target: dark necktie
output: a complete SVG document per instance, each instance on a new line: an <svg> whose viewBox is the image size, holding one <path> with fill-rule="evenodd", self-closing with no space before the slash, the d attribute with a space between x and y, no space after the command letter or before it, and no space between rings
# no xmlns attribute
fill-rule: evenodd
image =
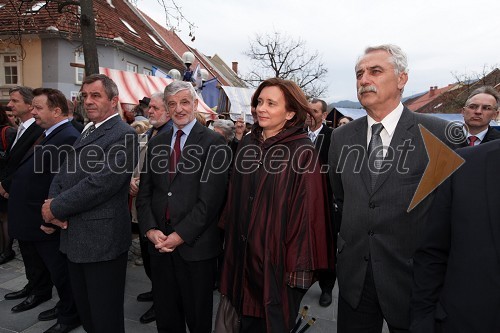
<svg viewBox="0 0 500 333"><path fill-rule="evenodd" d="M476 141L478 140L478 137L474 136L470 136L469 139L469 146L474 146Z"/></svg>
<svg viewBox="0 0 500 333"><path fill-rule="evenodd" d="M83 140L89 136L96 128L96 127L93 123L92 125L88 127L82 135L82 139L80 140Z"/></svg>
<svg viewBox="0 0 500 333"><path fill-rule="evenodd" d="M182 130L178 130L176 133L176 139L174 145L173 151L171 152L169 164L169 175L171 181L176 171L176 166L179 161L181 154L180 143L182 135L184 134ZM170 213L168 205L165 214L167 222L168 223L170 219ZM172 233L168 231L169 226L167 223L167 234Z"/></svg>
<svg viewBox="0 0 500 333"><path fill-rule="evenodd" d="M369 169L371 177L371 190L373 190L375 186L383 158L382 153L382 148L383 144L380 135L381 132L384 127L383 127L382 123L376 123L371 126L372 134L370 142L368 147L369 165Z"/></svg>
<svg viewBox="0 0 500 333"><path fill-rule="evenodd" d="M182 135L184 134L182 130L178 130L176 133L176 137L173 150L171 153L169 166L170 176L172 178L176 171L176 167L178 162L179 162L181 156L181 152L180 143Z"/></svg>

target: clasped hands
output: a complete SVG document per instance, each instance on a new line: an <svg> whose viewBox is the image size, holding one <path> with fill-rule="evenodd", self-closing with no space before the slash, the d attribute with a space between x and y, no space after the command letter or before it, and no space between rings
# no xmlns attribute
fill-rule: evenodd
<svg viewBox="0 0 500 333"><path fill-rule="evenodd" d="M67 229L68 223L67 221L61 221L54 216L51 211L50 206L52 199L46 199L41 209L42 217L46 223L50 223L60 227L62 229ZM56 231L56 229L54 228L47 227L41 224L40 229L43 231L48 234L50 234Z"/></svg>
<svg viewBox="0 0 500 333"><path fill-rule="evenodd" d="M160 230L154 229L150 229L146 234L149 240L154 244L156 249L163 253L173 252L177 246L181 245L184 242L180 236L175 232L172 233L167 236Z"/></svg>

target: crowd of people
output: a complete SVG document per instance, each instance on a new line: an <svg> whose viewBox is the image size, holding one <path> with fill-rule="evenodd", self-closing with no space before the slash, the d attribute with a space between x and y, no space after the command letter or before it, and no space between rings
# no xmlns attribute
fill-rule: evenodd
<svg viewBox="0 0 500 333"><path fill-rule="evenodd" d="M67 333L81 325L88 332L124 332L124 294L128 251L133 231L138 234L142 262L152 290L139 294L136 300L153 304L140 318L141 323L156 321L157 332L211 333L216 310L215 332L293 332L302 297L315 281L320 281L319 305L330 307L335 281L339 286L337 333L381 332L385 320L390 332L500 332L500 259L500 232L496 172L500 166L500 133L488 125L499 113L500 94L488 85L472 91L463 108L464 124L458 127L436 117L411 112L400 101L409 76L406 54L397 46L389 44L367 48L355 63L357 97L368 115L359 119L339 118L335 129L326 124L327 103L320 99L308 99L295 82L271 77L260 84L251 99L252 127L240 120L220 119L208 122L198 111L198 95L189 81L173 81L164 90L143 98L133 110L120 112L118 86L108 77L100 74L85 76L79 93L89 123L79 122L72 103L58 89L18 87L10 89L8 105L0 107L0 206L3 246L0 263L14 259L13 238L18 240L28 283L20 290L5 294L5 300L24 299L12 308L12 313L27 311L52 298L54 285L60 298L55 307L38 314L41 321L57 320L46 333ZM467 162L412 210L407 210L429 161L419 127L424 127ZM220 308L213 309L213 288L221 292Z"/></svg>

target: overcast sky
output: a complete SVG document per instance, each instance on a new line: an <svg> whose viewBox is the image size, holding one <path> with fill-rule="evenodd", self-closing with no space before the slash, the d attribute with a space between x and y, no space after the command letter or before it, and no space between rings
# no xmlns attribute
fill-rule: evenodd
<svg viewBox="0 0 500 333"><path fill-rule="evenodd" d="M189 45L208 55L219 54L230 67L232 61L238 61L240 74L249 69L249 58L242 53L248 49L249 41L258 33L277 31L285 32L295 38L302 38L312 51L318 50L329 72L326 81L329 87L325 100L329 102L347 99L356 101L354 67L357 58L367 46L388 43L398 44L408 55L410 68L409 81L405 89L405 96L425 91L431 86L444 86L455 81L452 73L467 74L482 73L484 67L500 66L500 30L498 22L500 2L489 0L436 0L432 1L382 0L377 1L357 0L218 0L206 1L176 0L177 5L181 6L183 14L196 25L196 40L191 43L186 24L181 26L180 37ZM157 0L137 0L138 7L161 24L165 24L165 14Z"/></svg>

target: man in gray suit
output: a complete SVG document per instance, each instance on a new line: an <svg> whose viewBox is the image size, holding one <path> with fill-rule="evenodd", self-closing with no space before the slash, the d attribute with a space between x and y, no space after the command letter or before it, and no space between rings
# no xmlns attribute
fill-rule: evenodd
<svg viewBox="0 0 500 333"><path fill-rule="evenodd" d="M118 96L118 89L115 83L103 74L87 76L82 83L81 94L90 122L77 140L51 185L48 198L42 207L42 214L46 223L52 223L62 228L60 250L68 257L68 266L74 297L83 327L88 332L124 332L124 291L128 249L131 243L131 224L128 206L128 195L129 183L133 170L137 163L138 151L137 136L132 128L121 120L117 110Z"/></svg>
<svg viewBox="0 0 500 333"><path fill-rule="evenodd" d="M227 174L231 153L223 137L200 124L195 117L198 98L190 82L174 81L165 88L165 100L169 114L173 121L173 128L152 138L149 144L144 168L141 176L137 203L140 232L147 237L149 242L155 313L158 332L185 333L187 325L191 333L204 333L212 331L213 289L217 258L222 249L220 231L217 226L218 215L225 198Z"/></svg>
<svg viewBox="0 0 500 333"><path fill-rule="evenodd" d="M412 280L412 258L422 233L431 202L432 196L428 197L411 211L407 210L428 161L424 144L418 125L423 125L444 142L447 123L437 118L412 112L401 105L401 96L408 79L407 59L403 51L394 44L367 48L355 66L358 98L368 115L339 128L333 132L329 154L331 184L336 202L342 211L342 222L338 236L337 275L340 289L338 317L338 332L381 332L384 318L391 332L407 332L409 325L409 305Z"/></svg>

